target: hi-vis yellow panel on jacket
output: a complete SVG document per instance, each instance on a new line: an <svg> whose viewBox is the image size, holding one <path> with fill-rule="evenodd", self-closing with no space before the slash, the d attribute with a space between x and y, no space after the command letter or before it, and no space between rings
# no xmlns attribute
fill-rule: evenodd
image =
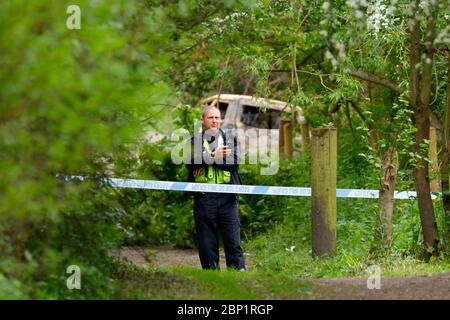
<svg viewBox="0 0 450 320"><path fill-rule="evenodd" d="M205 173L205 168L201 168L198 175L195 177L195 181L199 183L204 183L219 184L230 183L231 179L231 175L230 171L225 170L216 168L212 166L206 166L208 171L209 172ZM203 144L205 150L209 153L211 153L208 142L204 139ZM223 137L221 137L221 135L219 139ZM219 144L220 146L220 139Z"/></svg>

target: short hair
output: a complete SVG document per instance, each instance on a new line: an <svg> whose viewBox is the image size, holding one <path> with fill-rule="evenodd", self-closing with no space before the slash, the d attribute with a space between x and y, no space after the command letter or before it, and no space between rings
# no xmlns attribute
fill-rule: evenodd
<svg viewBox="0 0 450 320"><path fill-rule="evenodd" d="M214 105L210 105L208 106L203 110L202 114L202 118L204 118L206 113L208 113L206 112L212 109L217 109L220 113L220 109L218 108Z"/></svg>

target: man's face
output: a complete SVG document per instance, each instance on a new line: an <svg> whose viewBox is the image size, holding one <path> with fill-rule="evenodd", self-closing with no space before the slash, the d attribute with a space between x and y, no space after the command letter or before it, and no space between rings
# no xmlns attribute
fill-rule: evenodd
<svg viewBox="0 0 450 320"><path fill-rule="evenodd" d="M221 116L220 111L216 108L212 108L208 110L207 110L205 114L201 119L205 131L210 130L214 131L219 129L221 125Z"/></svg>

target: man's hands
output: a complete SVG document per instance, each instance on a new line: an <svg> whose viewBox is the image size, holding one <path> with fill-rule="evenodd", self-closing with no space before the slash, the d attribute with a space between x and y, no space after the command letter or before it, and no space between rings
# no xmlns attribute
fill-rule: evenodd
<svg viewBox="0 0 450 320"><path fill-rule="evenodd" d="M203 162L209 165L213 164L214 163L219 164L223 164L224 163L224 159L232 154L232 150L229 146L225 145L218 147L214 152L208 153L205 149L203 152Z"/></svg>
<svg viewBox="0 0 450 320"><path fill-rule="evenodd" d="M195 169L193 172L194 177L196 177L200 175L201 174L201 170L204 168L198 168L200 169Z"/></svg>
<svg viewBox="0 0 450 320"><path fill-rule="evenodd" d="M225 145L217 148L211 155L214 159L221 159L221 158L229 156L231 154L231 150L229 146Z"/></svg>

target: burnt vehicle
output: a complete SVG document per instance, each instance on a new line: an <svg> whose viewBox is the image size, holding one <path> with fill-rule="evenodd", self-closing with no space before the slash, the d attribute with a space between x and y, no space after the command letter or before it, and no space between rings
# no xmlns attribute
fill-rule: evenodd
<svg viewBox="0 0 450 320"><path fill-rule="evenodd" d="M222 126L223 130L232 130L237 134L243 150L248 154L261 154L269 152L274 152L279 153L286 158L290 158L297 154L294 151L294 145L299 145L303 151L309 143L310 134L307 122L302 114L302 109L297 106L292 106L285 102L277 100L258 98L246 95L226 94L221 94L208 97L202 100L196 105L204 107L212 105L216 106L220 111L223 119ZM293 137L293 126L295 121L300 125L301 133Z"/></svg>

